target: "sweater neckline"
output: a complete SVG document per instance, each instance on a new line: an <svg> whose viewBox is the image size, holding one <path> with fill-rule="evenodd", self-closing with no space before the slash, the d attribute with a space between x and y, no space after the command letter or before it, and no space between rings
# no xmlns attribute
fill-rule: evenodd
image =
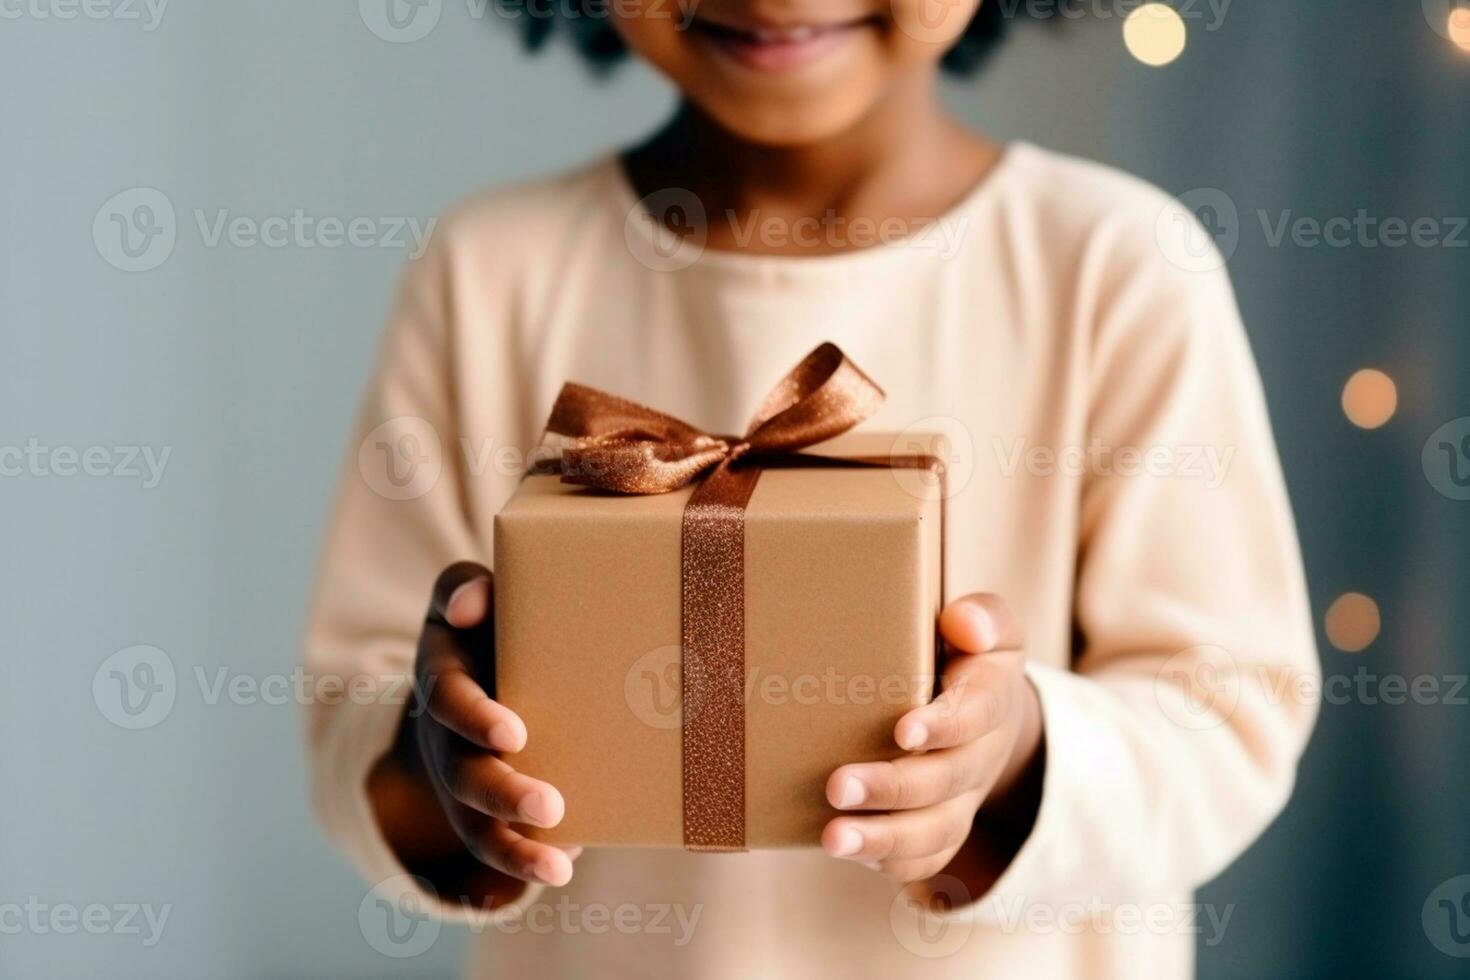
<svg viewBox="0 0 1470 980"><path fill-rule="evenodd" d="M761 277L797 278L809 275L844 275L929 252L942 253L945 232L963 234L972 214L998 195L1029 147L1022 140L1005 143L995 164L953 205L933 221L899 239L851 249L812 256L765 254L707 248L691 240L678 240L654 221L648 207L698 206L691 193L677 189L656 192L640 200L619 154L613 154L604 165L613 187L612 199L624 221L624 234L628 245L644 264L662 271L701 270L754 274Z"/></svg>

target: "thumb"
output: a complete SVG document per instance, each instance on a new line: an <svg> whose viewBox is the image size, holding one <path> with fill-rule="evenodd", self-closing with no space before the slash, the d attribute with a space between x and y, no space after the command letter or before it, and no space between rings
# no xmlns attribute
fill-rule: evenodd
<svg viewBox="0 0 1470 980"><path fill-rule="evenodd" d="M482 565L467 560L449 566L440 574L434 586L429 618L445 623L455 629L470 629L483 623L490 614L492 591L492 573Z"/></svg>
<svg viewBox="0 0 1470 980"><path fill-rule="evenodd" d="M976 655L996 651L1021 649L1023 644L1019 625L1008 605L1000 596L989 593L973 593L955 600L946 605L940 616L940 632L946 643L959 653Z"/></svg>

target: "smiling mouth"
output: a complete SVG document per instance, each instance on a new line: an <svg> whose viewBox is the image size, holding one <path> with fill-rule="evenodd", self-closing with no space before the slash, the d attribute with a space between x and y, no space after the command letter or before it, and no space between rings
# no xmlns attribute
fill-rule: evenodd
<svg viewBox="0 0 1470 980"><path fill-rule="evenodd" d="M737 27L697 18L693 25L721 51L749 69L767 72L791 71L811 64L839 47L859 31L875 25L877 18L866 17L840 23L795 25L776 27Z"/></svg>

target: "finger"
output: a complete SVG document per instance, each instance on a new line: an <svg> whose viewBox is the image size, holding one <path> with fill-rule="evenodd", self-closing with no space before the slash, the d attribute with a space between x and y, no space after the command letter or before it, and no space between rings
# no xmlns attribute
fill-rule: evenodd
<svg viewBox="0 0 1470 980"><path fill-rule="evenodd" d="M866 816L843 816L828 822L822 836L822 847L832 856L860 862L899 860L924 857L958 848L968 836L979 799L978 794L967 793L938 805L920 809Z"/></svg>
<svg viewBox="0 0 1470 980"><path fill-rule="evenodd" d="M961 745L982 737L1001 726L1011 708L1011 673L1021 669L1018 653L996 651L982 656L963 654L952 659L945 669L942 692L929 703L909 711L895 724L894 737L899 746L910 751L931 750Z"/></svg>
<svg viewBox="0 0 1470 980"><path fill-rule="evenodd" d="M430 621L445 622L457 629L467 629L482 624L489 615L491 607L491 574L484 566L474 562L462 561L449 566L441 572L434 585L429 616Z"/></svg>
<svg viewBox="0 0 1470 980"><path fill-rule="evenodd" d="M561 848L529 839L501 821L457 804L451 804L451 821L473 857L487 866L520 880L560 887L572 880L574 858Z"/></svg>
<svg viewBox="0 0 1470 980"><path fill-rule="evenodd" d="M456 750L451 750L441 772L444 788L454 800L483 814L497 819L540 827L554 827L561 821L565 810L564 799L554 786L521 773L497 757L461 743Z"/></svg>
<svg viewBox="0 0 1470 980"><path fill-rule="evenodd" d="M940 631L945 641L959 653L982 654L997 650L1019 650L1024 646L1019 625L1003 598L990 593L974 593L955 600L946 605L940 616Z"/></svg>
<svg viewBox="0 0 1470 980"><path fill-rule="evenodd" d="M909 810L936 805L972 790L984 789L998 774L1005 761L1002 747L981 740L964 746L881 762L846 765L835 770L828 779L826 793L829 803L838 810Z"/></svg>
<svg viewBox="0 0 1470 980"><path fill-rule="evenodd" d="M445 626L430 622L425 628L426 655L418 679L421 696L425 698L430 717L459 736L481 747L503 752L518 752L525 746L527 735L525 724L515 712L491 698L470 671L462 637Z"/></svg>
<svg viewBox="0 0 1470 980"><path fill-rule="evenodd" d="M523 876L528 873L536 879L552 887L560 887L569 883L573 875L573 857L561 848L531 840L503 823L492 821L487 830L485 841L487 849L503 856L507 867L519 867Z"/></svg>
<svg viewBox="0 0 1470 980"><path fill-rule="evenodd" d="M929 879L943 872L953 860L953 853L942 852L922 858L874 862L870 865L877 871L898 882L907 883Z"/></svg>

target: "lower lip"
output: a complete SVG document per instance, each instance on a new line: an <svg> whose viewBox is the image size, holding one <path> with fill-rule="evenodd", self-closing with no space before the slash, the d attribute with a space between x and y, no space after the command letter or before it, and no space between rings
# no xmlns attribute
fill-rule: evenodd
<svg viewBox="0 0 1470 980"><path fill-rule="evenodd" d="M761 42L717 32L703 32L703 36L714 46L745 67L757 71L774 73L794 71L814 63L834 51L854 35L861 25L852 24L825 28L803 39Z"/></svg>

